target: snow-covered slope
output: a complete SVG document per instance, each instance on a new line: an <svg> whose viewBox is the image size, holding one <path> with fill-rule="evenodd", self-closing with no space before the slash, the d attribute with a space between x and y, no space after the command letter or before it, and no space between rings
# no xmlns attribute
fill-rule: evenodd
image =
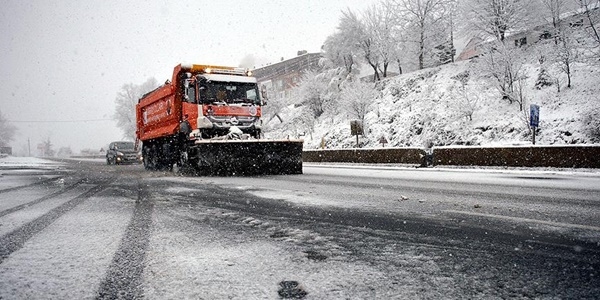
<svg viewBox="0 0 600 300"><path fill-rule="evenodd" d="M569 144L592 143L593 139L586 134L587 121L585 117L589 112L600 108L600 68L596 63L575 63L572 72L573 87L567 88L562 74L561 92L557 91L556 84L537 90L535 86L541 66L535 59L535 54L532 47L530 63L523 65L524 75L523 88L525 99L522 111L518 103L510 103L503 99L491 80L480 74L477 61L465 61L405 74L384 80L376 86L381 92L379 97L374 100L365 119L365 136L360 138L363 147L380 147L379 141L383 135L389 142L388 146L402 146L425 147L448 145L510 145L531 143L531 132L528 125L529 104L540 105L540 125L536 140L537 144ZM272 137L295 136L300 132L305 132L305 149L319 148L323 145L327 148L341 148L356 147L356 138L350 135L350 120L354 118L342 109L298 125L298 120L304 119L299 115L306 112L297 104L289 105L281 114L285 122L279 123L276 118L267 124L266 135ZM558 67L547 65L551 73L560 74ZM307 128L306 123L315 127Z"/></svg>

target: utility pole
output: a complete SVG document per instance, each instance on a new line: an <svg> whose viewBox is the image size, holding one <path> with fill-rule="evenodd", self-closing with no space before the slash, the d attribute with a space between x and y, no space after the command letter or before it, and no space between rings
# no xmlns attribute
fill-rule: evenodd
<svg viewBox="0 0 600 300"><path fill-rule="evenodd" d="M30 143L30 139L28 137L28 156L31 157Z"/></svg>

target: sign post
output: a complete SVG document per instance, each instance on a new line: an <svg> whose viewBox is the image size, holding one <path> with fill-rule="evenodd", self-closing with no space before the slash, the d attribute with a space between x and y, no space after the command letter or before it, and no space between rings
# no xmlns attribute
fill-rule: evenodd
<svg viewBox="0 0 600 300"><path fill-rule="evenodd" d="M532 104L530 106L530 127L532 128L533 132L533 138L532 140L534 146L536 142L536 128L538 127L539 123L539 111L540 107L538 105Z"/></svg>

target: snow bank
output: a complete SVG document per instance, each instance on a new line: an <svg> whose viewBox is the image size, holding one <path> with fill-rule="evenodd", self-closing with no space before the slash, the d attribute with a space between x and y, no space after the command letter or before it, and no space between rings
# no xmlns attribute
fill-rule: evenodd
<svg viewBox="0 0 600 300"><path fill-rule="evenodd" d="M8 156L6 157L0 157L0 169L17 168L43 168L54 167L62 165L61 163L40 158L34 157L22 157Z"/></svg>

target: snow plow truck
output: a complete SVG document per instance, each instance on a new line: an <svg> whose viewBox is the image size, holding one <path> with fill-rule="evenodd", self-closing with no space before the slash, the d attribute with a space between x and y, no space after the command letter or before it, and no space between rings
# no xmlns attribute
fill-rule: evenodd
<svg viewBox="0 0 600 300"><path fill-rule="evenodd" d="M175 67L171 80L167 80L165 84L142 96L136 106L136 136L142 145L143 166L149 170L160 170L171 169L176 166L183 170L190 170L200 174L233 175L278 174L302 174L302 154L303 140L293 139L267 140L262 138L262 108L265 103L256 79L250 72L240 68L220 66L188 64L180 64Z"/></svg>

